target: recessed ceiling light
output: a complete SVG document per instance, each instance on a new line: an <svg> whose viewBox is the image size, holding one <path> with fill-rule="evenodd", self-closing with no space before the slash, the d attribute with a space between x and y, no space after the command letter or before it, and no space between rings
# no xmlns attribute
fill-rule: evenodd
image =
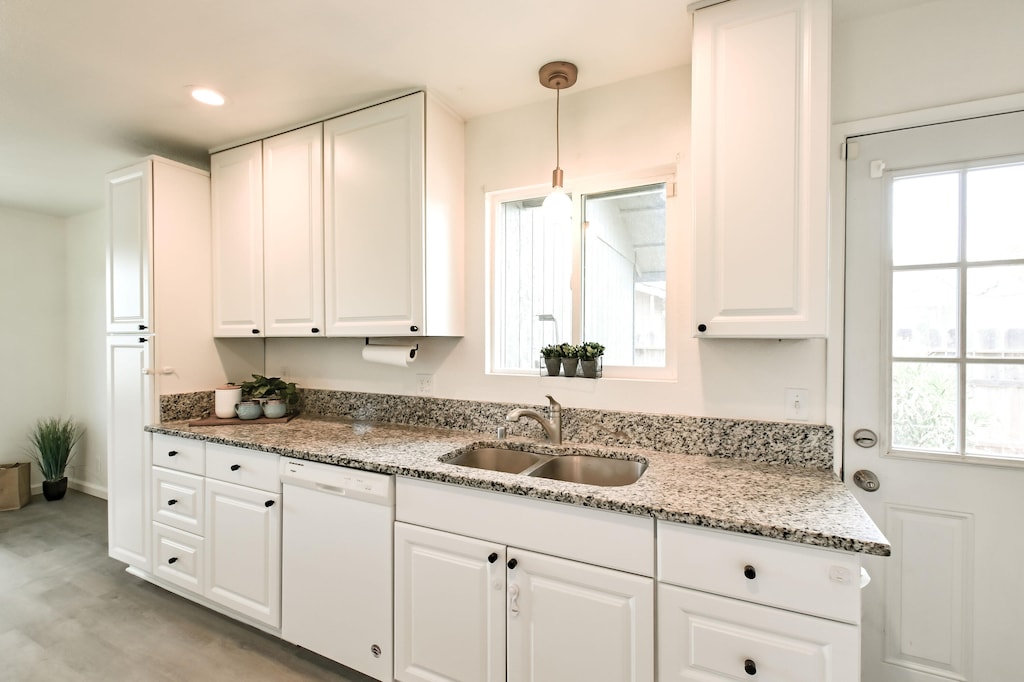
<svg viewBox="0 0 1024 682"><path fill-rule="evenodd" d="M202 103L213 106L222 106L225 102L225 97L217 91L207 88L196 87L191 90L191 96L196 100Z"/></svg>

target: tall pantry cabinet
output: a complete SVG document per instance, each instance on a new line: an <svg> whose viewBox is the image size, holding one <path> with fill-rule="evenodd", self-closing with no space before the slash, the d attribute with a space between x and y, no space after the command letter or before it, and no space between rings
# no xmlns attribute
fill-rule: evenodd
<svg viewBox="0 0 1024 682"><path fill-rule="evenodd" d="M108 223L107 256L107 291L108 547L110 556L143 571L151 571L150 439L143 427L158 420L158 399L161 394L209 390L228 380L212 332L212 316L209 173L158 157L149 157L139 163L109 174L106 179Z"/></svg>

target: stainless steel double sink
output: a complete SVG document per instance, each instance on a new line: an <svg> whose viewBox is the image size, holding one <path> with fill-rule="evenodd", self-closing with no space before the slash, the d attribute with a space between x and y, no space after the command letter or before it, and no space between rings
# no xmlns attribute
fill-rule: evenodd
<svg viewBox="0 0 1024 682"><path fill-rule="evenodd" d="M448 464L583 484L608 487L629 485L636 482L647 468L647 462L608 457L572 454L562 455L552 455L513 449L486 447L475 447L443 461Z"/></svg>

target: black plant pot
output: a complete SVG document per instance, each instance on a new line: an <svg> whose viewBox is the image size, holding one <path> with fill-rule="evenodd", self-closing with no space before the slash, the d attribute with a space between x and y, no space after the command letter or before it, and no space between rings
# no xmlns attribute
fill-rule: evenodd
<svg viewBox="0 0 1024 682"><path fill-rule="evenodd" d="M42 487L44 498L49 501L54 501L62 499L66 494L68 483L67 477L54 481L43 480Z"/></svg>

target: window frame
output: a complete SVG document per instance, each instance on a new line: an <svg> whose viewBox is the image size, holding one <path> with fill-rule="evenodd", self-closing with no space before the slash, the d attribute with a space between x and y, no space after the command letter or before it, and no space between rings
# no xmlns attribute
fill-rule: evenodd
<svg viewBox="0 0 1024 682"><path fill-rule="evenodd" d="M681 240L680 218L676 204L677 170L675 166L660 166L641 171L587 177L565 183L564 189L571 196L573 209L571 241L572 260L570 289L572 293L571 338L573 343L581 343L583 318L583 226L581 222L584 196L664 183L666 187L665 233L666 267L666 310L678 309L682 299L678 282L685 268ZM540 371L497 367L497 301L496 233L500 208L503 203L545 197L551 188L546 185L533 185L485 192L486 299L485 304L485 373L489 375L538 377ZM676 379L678 331L675 318L680 317L667 311L665 334L665 365L661 367L644 367L604 364L601 372L604 378L630 380L671 381ZM565 376L548 378L565 380Z"/></svg>
<svg viewBox="0 0 1024 682"><path fill-rule="evenodd" d="M966 175L972 171L1003 166L1024 164L1024 156L1014 155L978 159L967 162L928 165L886 172L886 197L884 271L881 313L883 358L881 384L883 391L880 403L888 447L881 454L886 458L1007 467L1024 467L1024 456L1016 457L968 453L966 445L967 415L967 368L973 365L1020 365L1024 360L972 357L967 351L967 272L973 268L1021 264L1021 259L968 260L966 248ZM894 266L893 235L894 185L899 179L953 173L958 174L959 213L957 257L953 260ZM956 366L957 377L956 413L957 425L957 452L906 448L897 448L894 443L893 400L893 365L900 362ZM955 356L934 358L896 355L894 351L893 303L895 273L940 269L956 271L957 299L956 303L958 336Z"/></svg>

